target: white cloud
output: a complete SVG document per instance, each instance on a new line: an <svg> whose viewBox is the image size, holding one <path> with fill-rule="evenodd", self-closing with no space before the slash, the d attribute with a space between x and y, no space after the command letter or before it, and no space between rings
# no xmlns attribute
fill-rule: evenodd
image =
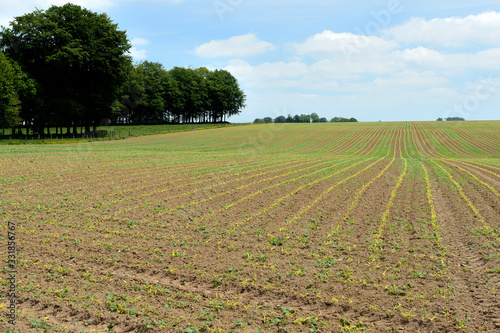
<svg viewBox="0 0 500 333"><path fill-rule="evenodd" d="M408 62L412 62L419 65L438 64L443 63L444 57L440 52L430 49L423 47L418 47L413 49L406 49L401 52L401 57Z"/></svg>
<svg viewBox="0 0 500 333"><path fill-rule="evenodd" d="M135 38L131 40L131 44L134 46L142 46L149 45L150 43L150 41L146 39L140 38Z"/></svg>
<svg viewBox="0 0 500 333"><path fill-rule="evenodd" d="M494 70L500 70L500 48L495 48L493 49L485 50L478 53L477 54L474 61L474 65L480 68Z"/></svg>
<svg viewBox="0 0 500 333"><path fill-rule="evenodd" d="M132 47L129 51L129 53L135 61L143 60L147 58L147 51L143 49L137 49L136 47Z"/></svg>
<svg viewBox="0 0 500 333"><path fill-rule="evenodd" d="M129 51L129 53L132 57L134 61L138 61L143 60L147 58L147 50L143 49L141 49L138 47L149 45L150 41L146 39L140 38L135 38L131 40L132 47Z"/></svg>
<svg viewBox="0 0 500 333"><path fill-rule="evenodd" d="M276 89L300 87L300 79L309 72L309 68L305 63L299 62L283 62L265 63L254 66L243 60L239 59L235 59L230 61L228 66L225 69L229 71L241 80L245 81L249 85L255 88L262 89Z"/></svg>
<svg viewBox="0 0 500 333"><path fill-rule="evenodd" d="M449 81L447 79L438 75L432 71L418 71L406 70L406 71L394 74L386 78L382 78L380 77L374 80L373 83L378 86L396 87L399 88L403 87L414 90L419 87L439 87L447 83Z"/></svg>
<svg viewBox="0 0 500 333"><path fill-rule="evenodd" d="M447 88L432 88L425 91L424 90L424 94L430 97L437 97L437 98L441 97L454 98L458 98L459 94L454 90Z"/></svg>
<svg viewBox="0 0 500 333"><path fill-rule="evenodd" d="M423 18L413 18L404 24L383 30L382 35L387 38L391 38L399 42L408 43L426 44L450 47L460 47L478 45L496 46L500 44L500 12L486 12L476 15L472 15L465 17L438 18L430 20L426 20Z"/></svg>
<svg viewBox="0 0 500 333"><path fill-rule="evenodd" d="M272 44L264 41L260 41L255 35L250 33L245 35L232 37L226 40L213 40L196 48L195 53L200 57L214 58L217 57L243 57L259 55L276 49L276 47Z"/></svg>
<svg viewBox="0 0 500 333"><path fill-rule="evenodd" d="M305 42L292 45L292 49L300 55L307 55L319 59L343 57L349 61L354 56L361 56L372 55L375 53L381 53L390 51L399 47L399 44L393 41L388 41L376 36L363 36L350 33L337 33L326 30L321 33L315 35L307 39Z"/></svg>

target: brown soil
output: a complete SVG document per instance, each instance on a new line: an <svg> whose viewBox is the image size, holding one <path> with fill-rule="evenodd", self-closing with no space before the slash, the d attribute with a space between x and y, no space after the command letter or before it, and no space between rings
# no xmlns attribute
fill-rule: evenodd
<svg viewBox="0 0 500 333"><path fill-rule="evenodd" d="M273 153L233 156L234 152L198 154L196 158L169 151L152 153L142 152L148 141L142 137L119 142L125 152L112 151L106 158L90 150L83 158L71 161L71 167L40 155L21 155L2 174L2 219L16 224L18 309L16 329L20 332L133 332L265 332L469 332L495 332L500 330L500 246L498 242L500 207L499 196L455 166L467 170L499 192L500 186L494 175L455 160L449 160L455 167L438 159L408 158L420 154L431 156L437 155L419 127L389 127L385 125L347 136L344 128L329 139L346 141L344 146L330 145L325 133L314 134L318 144L307 143L319 151L358 152L354 155L275 153L275 147L292 147L294 140L281 132L265 146ZM429 173L435 218L428 200L425 176L421 161ZM196 137L181 133L165 137L197 142ZM4 271L0 301L6 308L6 275ZM437 164L446 169L461 188L461 192ZM58 159L69 159L73 153L57 152ZM0 320L1 332L13 326ZM242 143L219 142L216 147ZM411 150L409 143L417 144L417 150Z"/></svg>

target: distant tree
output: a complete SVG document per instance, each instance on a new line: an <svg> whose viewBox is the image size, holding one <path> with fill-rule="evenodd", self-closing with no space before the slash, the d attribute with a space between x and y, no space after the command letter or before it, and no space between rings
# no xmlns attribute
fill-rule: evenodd
<svg viewBox="0 0 500 333"><path fill-rule="evenodd" d="M265 123L273 123L273 119L270 117L266 117L263 119Z"/></svg>
<svg viewBox="0 0 500 333"><path fill-rule="evenodd" d="M311 121L314 123L320 122L320 118L317 113L312 113L310 116Z"/></svg>
<svg viewBox="0 0 500 333"><path fill-rule="evenodd" d="M263 119L260 118L256 118L253 123L258 124L260 124L265 123Z"/></svg>
<svg viewBox="0 0 500 333"><path fill-rule="evenodd" d="M439 121L443 121L443 118L440 117L436 120Z"/></svg>
<svg viewBox="0 0 500 333"><path fill-rule="evenodd" d="M339 117L335 117L331 119L331 122L358 122L356 118L351 118L347 119L349 118Z"/></svg>
<svg viewBox="0 0 500 333"><path fill-rule="evenodd" d="M315 123L319 123L320 118L319 118L318 114L313 112L312 114L311 112L310 119L311 117L311 122Z"/></svg>
<svg viewBox="0 0 500 333"><path fill-rule="evenodd" d="M274 123L285 123L287 119L288 118L286 118L283 116L279 116L274 119Z"/></svg>
<svg viewBox="0 0 500 333"><path fill-rule="evenodd" d="M301 114L300 117L300 122L303 123L310 123L311 121L311 116L306 114Z"/></svg>
<svg viewBox="0 0 500 333"><path fill-rule="evenodd" d="M287 118L286 119L286 123L292 123L294 122L294 118L289 114Z"/></svg>
<svg viewBox="0 0 500 333"><path fill-rule="evenodd" d="M327 118L324 118L324 117L320 119L321 124L322 123L324 123L328 122Z"/></svg>
<svg viewBox="0 0 500 333"><path fill-rule="evenodd" d="M301 118L300 115L295 115L293 118L294 122L293 120L294 123L299 123L301 122Z"/></svg>
<svg viewBox="0 0 500 333"><path fill-rule="evenodd" d="M450 117L446 118L446 121L465 121L465 119L461 117Z"/></svg>

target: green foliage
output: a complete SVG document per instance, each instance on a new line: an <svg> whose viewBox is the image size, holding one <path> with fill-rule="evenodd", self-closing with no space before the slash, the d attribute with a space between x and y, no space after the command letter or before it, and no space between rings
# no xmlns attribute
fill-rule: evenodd
<svg viewBox="0 0 500 333"><path fill-rule="evenodd" d="M300 117L300 122L303 123L310 123L311 121L311 116L306 114L301 114Z"/></svg>
<svg viewBox="0 0 500 333"><path fill-rule="evenodd" d="M112 117L110 106L117 97L121 86L125 80L125 76L131 65L131 58L127 53L130 47L125 31L120 31L106 14L97 14L74 4L67 4L63 6L53 6L45 11L38 10L14 19L8 28L0 32L0 45L9 57L18 62L26 72L38 82L37 101L30 110L23 112L22 117L29 122L42 128L50 124L66 124L76 120L88 126L98 124L101 119Z"/></svg>
<svg viewBox="0 0 500 333"><path fill-rule="evenodd" d="M310 116L312 122L315 123L320 122L320 118L317 113L312 113Z"/></svg>
<svg viewBox="0 0 500 333"><path fill-rule="evenodd" d="M182 122L186 123L193 122L195 118L203 117L203 113L207 104L207 96L206 83L207 69L201 69L195 70L188 68L175 67L169 72L177 83L179 90L179 94L175 97L180 101L171 108L174 122Z"/></svg>
<svg viewBox="0 0 500 333"><path fill-rule="evenodd" d="M309 114L311 115L303 114L293 116L289 114L287 117L283 116L277 116L274 120L270 117L266 117L262 119L258 118L254 120L254 123L312 123L310 122L317 123L326 123L328 122L327 118L321 117L316 113ZM332 122L357 122L356 118L345 119L347 118L340 118L336 117L332 119Z"/></svg>
<svg viewBox="0 0 500 333"><path fill-rule="evenodd" d="M31 95L36 91L34 82L30 79L27 76L16 63L7 58L7 57L4 53L0 52L0 127L14 127L20 124L22 119L20 118L21 104L20 97Z"/></svg>
<svg viewBox="0 0 500 333"><path fill-rule="evenodd" d="M208 109L210 111L208 116L210 117L212 121L222 121L227 116L232 116L241 113L241 109L245 107L246 96L240 88L236 79L230 72L223 70L216 70L207 73Z"/></svg>
<svg viewBox="0 0 500 333"><path fill-rule="evenodd" d="M284 117L284 116L280 116L274 119L274 123L285 123L287 122L287 118Z"/></svg>
<svg viewBox="0 0 500 333"><path fill-rule="evenodd" d="M72 126L75 133L77 126L84 126L87 132L94 126L116 124L148 124L169 123L222 122L229 116L239 114L244 107L246 98L237 81L228 71L222 70L211 71L203 67L196 69L176 67L169 71L165 70L161 64L146 61L133 66L128 52L131 46L124 31L119 30L107 15L95 13L76 5L68 4L62 6L53 6L45 11L38 10L17 18L0 33L0 46L10 58L19 63L25 72L36 80L38 85L35 98L28 99L23 95L15 96L15 89L7 87L9 94L1 93L7 100L1 110L9 111L2 121L3 126L19 123L20 100L24 104L21 116L38 133L51 126Z"/></svg>
<svg viewBox="0 0 500 333"><path fill-rule="evenodd" d="M141 113L142 100L146 98L149 108L157 120L175 123L212 122L222 122L226 118L240 113L245 106L245 96L237 81L229 72L222 70L211 71L203 67L196 69L176 67L167 72L163 70L157 71L156 77L162 76L164 84L156 83L151 84L151 80L146 80L146 84L140 82L138 90L154 90L157 96L144 96L141 92L135 97L139 105L135 111ZM134 123L143 123L133 116ZM149 99L156 101L156 109ZM147 87L142 89L140 84ZM137 67L144 66L147 62ZM144 118L139 116L139 120Z"/></svg>
<svg viewBox="0 0 500 333"><path fill-rule="evenodd" d="M347 119L349 118L337 117L335 117L331 119L331 122L358 122L356 118L351 118Z"/></svg>
<svg viewBox="0 0 500 333"><path fill-rule="evenodd" d="M156 123L164 120L164 111L170 104L174 104L174 96L178 95L178 90L177 85L170 74L164 68L160 63L144 61L138 64L131 69L122 94L122 100L115 104L115 108L121 110L118 123L137 123L137 124L154 122Z"/></svg>

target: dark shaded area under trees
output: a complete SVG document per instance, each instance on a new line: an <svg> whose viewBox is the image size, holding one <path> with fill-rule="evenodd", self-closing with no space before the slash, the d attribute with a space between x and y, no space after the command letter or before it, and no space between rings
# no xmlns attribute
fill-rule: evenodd
<svg viewBox="0 0 500 333"><path fill-rule="evenodd" d="M42 135L46 129L55 127L62 135L64 127L67 134L77 134L78 128L85 128L85 133L96 132L96 126L122 124L163 124L167 123L222 122L229 117L240 113L245 104L246 98L237 81L229 72L222 70L211 71L205 68L192 69L176 67L169 71L165 70L161 64L152 62L142 62L133 66L129 51L131 47L126 35L106 14L97 14L77 5L67 4L63 6L53 6L45 11L37 10L14 19L8 28L3 28L0 34L0 124L2 128L23 128Z"/></svg>

